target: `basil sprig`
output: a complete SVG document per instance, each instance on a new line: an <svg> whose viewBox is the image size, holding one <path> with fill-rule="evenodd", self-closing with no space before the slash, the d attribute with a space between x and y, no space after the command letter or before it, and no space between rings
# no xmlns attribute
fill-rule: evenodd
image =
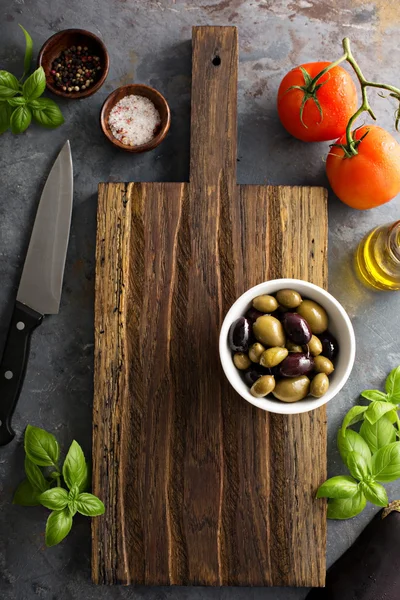
<svg viewBox="0 0 400 600"><path fill-rule="evenodd" d="M64 118L58 106L53 100L41 97L45 90L46 84L45 72L41 66L28 77L32 59L32 50L33 46L32 39L27 31L20 25L25 36L26 46L24 64L24 73L19 81L14 75L4 70L0 70L0 135L9 129L15 134L23 133L29 126L33 118L38 124L48 128L55 128L64 123Z"/></svg>
<svg viewBox="0 0 400 600"><path fill-rule="evenodd" d="M90 483L90 477L88 465L81 447L75 440L72 442L62 466L59 465L60 453L58 442L53 435L40 428L28 425L26 429L24 442L25 452L25 468L26 478L18 487L14 495L13 503L25 506L34 506L41 505L52 511L47 520L45 540L48 547L58 544L67 536L72 527L74 515L78 512L83 515L93 517L103 514L105 510L104 505L101 500L94 495L86 491Z"/></svg>
<svg viewBox="0 0 400 600"><path fill-rule="evenodd" d="M360 395L371 403L367 406L359 405L352 407L346 415L339 430L337 439L338 449L350 475L336 476L329 479L319 487L316 498L328 498L328 519L347 519L356 516L365 508L367 501L381 507L387 506L388 502L387 492L381 484L390 482L400 478L400 441L396 441L400 436L400 422L397 412L400 408L400 366L391 371L386 380L385 392L377 390L366 390ZM349 427L360 423L359 433Z"/></svg>

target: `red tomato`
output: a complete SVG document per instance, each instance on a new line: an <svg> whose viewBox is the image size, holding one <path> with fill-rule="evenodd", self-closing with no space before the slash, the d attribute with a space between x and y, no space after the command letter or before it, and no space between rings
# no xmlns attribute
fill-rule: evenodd
<svg viewBox="0 0 400 600"><path fill-rule="evenodd" d="M295 68L285 75L279 87L277 100L278 114L283 125L291 135L303 141L314 142L331 140L340 136L345 130L349 119L357 111L357 89L349 73L339 66L334 67L319 79L317 85L324 84L314 93L322 111L322 117L312 96L308 98L304 105L303 114L301 120L301 108L306 92L301 89L289 89L293 86L306 86L304 75L300 67L306 70L311 79L331 63L325 62L306 63Z"/></svg>
<svg viewBox="0 0 400 600"><path fill-rule="evenodd" d="M346 204L357 209L370 209L390 201L400 192L400 145L389 132L375 125L369 125L360 128L353 132L353 138L358 140L368 131L367 135L362 139L357 147L358 154L348 158L342 148L333 146L328 155L326 165L326 171L331 186L335 194ZM335 143L346 145L346 136L344 135Z"/></svg>

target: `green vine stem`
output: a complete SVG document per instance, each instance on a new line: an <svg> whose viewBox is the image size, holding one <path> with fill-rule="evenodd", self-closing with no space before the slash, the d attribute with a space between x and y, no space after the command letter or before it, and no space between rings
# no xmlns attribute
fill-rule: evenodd
<svg viewBox="0 0 400 600"><path fill-rule="evenodd" d="M337 60L331 63L313 78L308 88L310 93L315 92L318 82L322 76L334 67L345 61L349 63L353 69L357 77L360 84L362 96L362 103L358 109L349 120L346 129L346 145L336 144L332 146L338 146L343 149L346 157L356 156L358 152L357 147L363 138L356 140L353 136L352 128L354 123L362 113L367 112L376 121L376 117L369 103L367 92L367 88L370 87L388 91L390 96L396 99L399 103L399 107L396 113L396 118L395 125L397 131L400 120L400 88L387 84L370 81L365 78L360 68L351 51L350 42L349 38L343 38L343 44L344 54Z"/></svg>

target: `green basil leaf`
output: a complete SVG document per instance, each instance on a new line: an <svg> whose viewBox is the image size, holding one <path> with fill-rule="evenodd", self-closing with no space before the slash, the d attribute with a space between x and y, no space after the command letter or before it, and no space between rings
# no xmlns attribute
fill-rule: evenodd
<svg viewBox="0 0 400 600"><path fill-rule="evenodd" d="M30 483L34 489L40 493L45 491L48 489L49 485L45 479L39 467L30 460L27 455L25 458L25 470L27 478Z"/></svg>
<svg viewBox="0 0 400 600"><path fill-rule="evenodd" d="M388 401L388 395L380 391L376 390L366 390L361 393L361 396L371 401Z"/></svg>
<svg viewBox="0 0 400 600"><path fill-rule="evenodd" d="M347 466L352 476L357 479L361 481L365 479L370 475L371 469L371 464L363 456L356 452L352 451L348 453L346 461Z"/></svg>
<svg viewBox="0 0 400 600"><path fill-rule="evenodd" d="M388 417L385 415L379 419L376 423L372 424L366 420L362 424L360 430L360 434L368 445L372 453L374 453L381 448L388 444L396 441L396 430Z"/></svg>
<svg viewBox="0 0 400 600"><path fill-rule="evenodd" d="M58 471L53 471L50 473L50 477L55 480L56 480L62 476Z"/></svg>
<svg viewBox="0 0 400 600"><path fill-rule="evenodd" d="M21 106L26 104L26 99L22 96L16 96L16 97L8 99L7 101L10 106L14 107Z"/></svg>
<svg viewBox="0 0 400 600"><path fill-rule="evenodd" d="M387 445L377 451L372 458L372 474L375 479L380 482L385 483L391 482L400 477L400 442L394 442Z"/></svg>
<svg viewBox="0 0 400 600"><path fill-rule="evenodd" d="M317 492L317 498L348 498L354 496L357 492L358 488L358 484L353 477L347 476L335 476L324 482L319 488Z"/></svg>
<svg viewBox="0 0 400 600"><path fill-rule="evenodd" d="M29 126L31 122L32 114L30 110L27 106L18 106L14 111L11 116L10 122L11 128L12 133L17 134L23 133Z"/></svg>
<svg viewBox="0 0 400 600"><path fill-rule="evenodd" d="M10 122L12 111L13 113L13 108L9 105L8 101L1 101L0 99L0 134L1 134L8 130L10 126Z"/></svg>
<svg viewBox="0 0 400 600"><path fill-rule="evenodd" d="M4 70L0 70L0 86L2 86L6 87L15 91L19 91L19 83L16 77L12 74Z"/></svg>
<svg viewBox="0 0 400 600"><path fill-rule="evenodd" d="M381 485L373 481L368 481L361 484L361 488L367 500L378 506L384 507L388 505L388 497L385 488Z"/></svg>
<svg viewBox="0 0 400 600"><path fill-rule="evenodd" d="M364 419L364 414L368 408L368 406L358 406L358 405L351 408L346 415L343 421L341 429L343 436L346 429L350 426Z"/></svg>
<svg viewBox="0 0 400 600"><path fill-rule="evenodd" d="M59 487L55 487L48 490L42 493L39 498L41 504L47 508L54 511L58 511L63 509L67 506L68 502L68 495L67 491L63 488Z"/></svg>
<svg viewBox="0 0 400 600"><path fill-rule="evenodd" d="M87 516L98 516L104 514L105 508L103 502L98 498L94 495L89 493L83 493L78 496L77 502L77 509L80 514Z"/></svg>
<svg viewBox="0 0 400 600"><path fill-rule="evenodd" d="M376 423L381 417L392 410L393 410L393 406L390 402L377 401L373 401L369 406L365 414L365 419L369 421L372 424Z"/></svg>
<svg viewBox="0 0 400 600"><path fill-rule="evenodd" d="M87 491L90 487L91 481L91 473L88 462L86 462L85 465L85 476L82 482L79 486L79 492L83 492Z"/></svg>
<svg viewBox="0 0 400 600"><path fill-rule="evenodd" d="M33 42L31 37L27 31L25 30L23 26L19 24L19 26L22 30L25 36L26 45L24 61L24 72L22 78L26 76L29 73L31 65L33 48Z"/></svg>
<svg viewBox="0 0 400 600"><path fill-rule="evenodd" d="M343 436L343 431L339 430L337 440L338 448L344 463L347 465L347 458L350 452L355 452L359 454L370 464L371 456L371 452L367 443L361 435L351 429L346 429Z"/></svg>
<svg viewBox="0 0 400 600"><path fill-rule="evenodd" d="M50 99L45 98L41 98L29 103L32 108L33 112L33 116L36 122L42 126L49 128L56 128L64 123L64 118L59 108L55 102Z"/></svg>
<svg viewBox="0 0 400 600"><path fill-rule="evenodd" d="M40 97L43 93L45 89L46 85L46 79L43 67L39 67L30 75L23 85L22 92L27 101L30 101Z"/></svg>
<svg viewBox="0 0 400 600"><path fill-rule="evenodd" d="M63 477L69 489L73 488L73 485L79 487L84 481L87 475L87 469L84 454L79 444L74 440L70 447L63 466Z"/></svg>
<svg viewBox="0 0 400 600"><path fill-rule="evenodd" d="M36 506L40 505L39 498L39 494L32 486L27 478L20 483L15 492L13 498L13 504L24 506Z"/></svg>
<svg viewBox="0 0 400 600"><path fill-rule="evenodd" d="M59 447L57 441L53 435L40 428L28 425L26 429L24 442L25 452L33 463L39 466L56 466L59 458Z"/></svg>
<svg viewBox="0 0 400 600"><path fill-rule="evenodd" d="M67 508L63 509L64 510L52 512L47 519L45 536L46 546L49 547L56 545L62 541L67 536L71 529L73 520L72 516Z"/></svg>
<svg viewBox="0 0 400 600"><path fill-rule="evenodd" d="M8 72L0 69L0 100L11 98L16 95L19 91L19 85L18 81L15 76Z"/></svg>
<svg viewBox="0 0 400 600"><path fill-rule="evenodd" d="M385 414L385 417L389 419L392 424L395 424L398 420L397 412L396 409L393 409L393 410Z"/></svg>
<svg viewBox="0 0 400 600"><path fill-rule="evenodd" d="M342 499L334 499L328 502L328 508L327 515L329 519L348 519L357 516L366 507L366 500L365 496L361 490L358 490L356 494L350 498Z"/></svg>
<svg viewBox="0 0 400 600"><path fill-rule="evenodd" d="M386 391L390 398L391 402L396 404L400 403L400 366L399 366L392 370L386 380L385 387Z"/></svg>

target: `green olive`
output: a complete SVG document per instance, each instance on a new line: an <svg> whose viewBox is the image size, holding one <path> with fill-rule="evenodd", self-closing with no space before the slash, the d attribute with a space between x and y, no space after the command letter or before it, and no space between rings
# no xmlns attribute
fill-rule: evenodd
<svg viewBox="0 0 400 600"><path fill-rule="evenodd" d="M321 355L317 355L319 356L314 357L314 370L318 373L324 373L328 375L332 373L334 369L334 366L330 359L327 358Z"/></svg>
<svg viewBox="0 0 400 600"><path fill-rule="evenodd" d="M250 348L248 353L249 357L252 362L259 363L261 355L262 355L265 350L265 347L261 344L257 342L253 344Z"/></svg>
<svg viewBox="0 0 400 600"><path fill-rule="evenodd" d="M329 387L329 378L325 373L321 372L315 376L311 382L310 389L310 394L317 398L322 397L327 391Z"/></svg>
<svg viewBox="0 0 400 600"><path fill-rule="evenodd" d="M286 348L278 347L273 347L268 349L263 352L260 358L260 364L265 367L271 368L277 365L281 362L287 357L289 352Z"/></svg>
<svg viewBox="0 0 400 600"><path fill-rule="evenodd" d="M282 324L278 319L270 315L263 315L257 319L253 326L253 331L255 336L258 341L268 346L285 346L286 339Z"/></svg>
<svg viewBox="0 0 400 600"><path fill-rule="evenodd" d="M284 402L295 402L304 399L308 395L310 386L310 379L305 375L295 377L293 378L285 378L278 381L272 394L278 399Z"/></svg>
<svg viewBox="0 0 400 600"><path fill-rule="evenodd" d="M297 311L308 323L313 334L318 334L323 333L328 327L328 316L324 308L315 302L311 300L306 299L298 306Z"/></svg>
<svg viewBox="0 0 400 600"><path fill-rule="evenodd" d="M321 340L320 342L319 338L314 335L313 335L308 343L308 347L312 356L317 356L322 353L323 348L322 345Z"/></svg>
<svg viewBox="0 0 400 600"><path fill-rule="evenodd" d="M235 353L233 357L233 361L237 369L244 370L246 370L251 365L251 361L247 354L243 353Z"/></svg>
<svg viewBox="0 0 400 600"><path fill-rule="evenodd" d="M275 311L278 307L278 303L275 297L268 295L261 295L253 299L253 307L261 312L266 313L270 313Z"/></svg>
<svg viewBox="0 0 400 600"><path fill-rule="evenodd" d="M276 298L279 304L284 307L290 309L296 308L300 305L302 301L302 297L297 291L290 289L282 289L277 292Z"/></svg>
<svg viewBox="0 0 400 600"><path fill-rule="evenodd" d="M270 375L265 375L257 379L250 389L250 393L255 397L259 398L264 397L274 390L275 386L275 378Z"/></svg>
<svg viewBox="0 0 400 600"><path fill-rule="evenodd" d="M303 352L303 348L300 346L287 339L286 342L286 348L287 348L289 352Z"/></svg>

